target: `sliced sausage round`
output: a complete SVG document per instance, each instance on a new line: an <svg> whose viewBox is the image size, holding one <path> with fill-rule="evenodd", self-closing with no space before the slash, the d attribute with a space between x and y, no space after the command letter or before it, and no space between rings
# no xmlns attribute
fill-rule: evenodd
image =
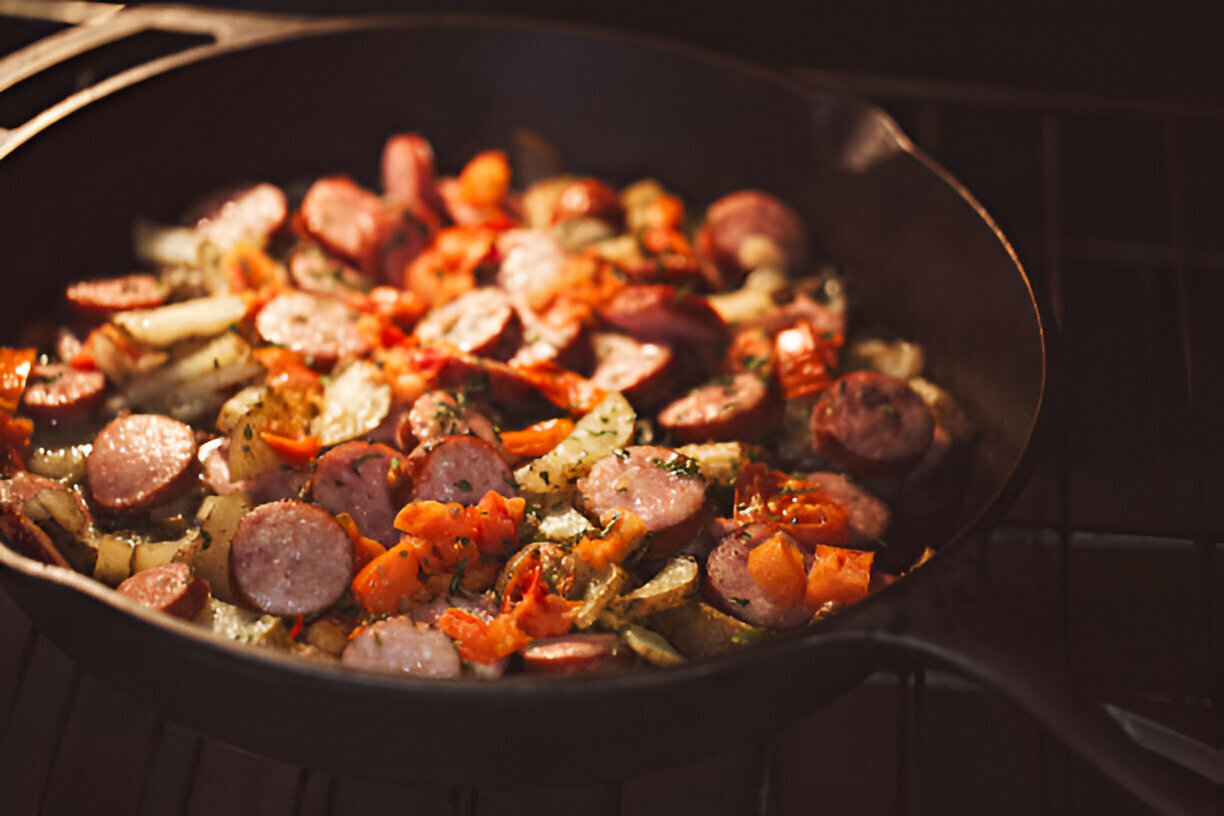
<svg viewBox="0 0 1224 816"><path fill-rule="evenodd" d="M401 454L384 444L352 440L332 448L318 458L311 488L314 501L333 515L343 512L351 516L361 534L388 546L398 543L401 534L393 526L394 517L403 503L405 489Z"/></svg>
<svg viewBox="0 0 1224 816"><path fill-rule="evenodd" d="M593 339L597 365L590 379L595 386L606 391L620 391L637 409L650 409L664 402L673 393L676 356L668 344L640 342L627 335L609 332L597 333Z"/></svg>
<svg viewBox="0 0 1224 816"><path fill-rule="evenodd" d="M574 371L587 371L591 363L592 351L590 336L584 321L557 319L547 314L539 315L528 309L519 309L518 313L522 327L523 342L510 360L511 365L526 366L541 362L554 363Z"/></svg>
<svg viewBox="0 0 1224 816"><path fill-rule="evenodd" d="M334 517L320 507L295 500L285 500L258 506L242 517L232 539L230 557L231 578L237 592L256 609L275 615L311 614L327 608L343 594L354 574L353 544L348 534Z"/></svg>
<svg viewBox="0 0 1224 816"><path fill-rule="evenodd" d="M412 133L394 134L385 142L381 159L381 180L385 198L392 203L413 206L422 205L437 213L442 213L443 205L435 190L435 156L429 141L418 134Z"/></svg>
<svg viewBox="0 0 1224 816"><path fill-rule="evenodd" d="M374 671L434 677L458 677L462 671L462 664L457 650L450 638L440 631L412 620L411 616L403 615L379 621L365 628L348 643L341 656L341 662L347 666Z"/></svg>
<svg viewBox="0 0 1224 816"><path fill-rule="evenodd" d="M68 286L65 292L66 298L77 313L88 319L105 320L117 312L134 309L152 308L162 305L166 300L168 292L156 276L142 273L118 277L83 281Z"/></svg>
<svg viewBox="0 0 1224 816"><path fill-rule="evenodd" d="M552 220L554 224L572 218L594 218L618 227L623 224L625 215L619 194L604 182L590 178L576 179L564 187L560 192L555 203Z"/></svg>
<svg viewBox="0 0 1224 816"><path fill-rule="evenodd" d="M501 360L508 359L517 349L522 335L520 319L507 294L499 289L485 287L470 291L451 301L432 310L424 316L416 326L415 334L422 343L445 342L465 352Z"/></svg>
<svg viewBox="0 0 1224 816"><path fill-rule="evenodd" d="M820 471L807 474L804 479L817 485L835 501L846 509L850 516L850 536L845 546L857 549L874 549L881 542L891 523L892 515L886 503L863 487L849 480L845 475L827 471Z"/></svg>
<svg viewBox="0 0 1224 816"><path fill-rule="evenodd" d="M467 435L443 437L421 445L408 457L407 464L414 499L475 505L487 492L492 491L507 497L518 496L513 475L497 448L479 437Z"/></svg>
<svg viewBox="0 0 1224 816"><path fill-rule="evenodd" d="M794 210L774 196L755 190L742 190L722 197L708 206L705 222L697 236L696 249L711 266L723 288L731 288L740 284L748 272L764 263L780 264L792 271L801 272L807 264L807 240L803 226Z"/></svg>
<svg viewBox="0 0 1224 816"><path fill-rule="evenodd" d="M772 629L787 629L805 625L813 614L802 603L790 608L782 607L770 599L748 571L748 556L757 545L777 532L767 525L750 525L723 538L707 557L704 589L709 600L721 610L747 623ZM810 569L814 556L801 548L804 553L805 569Z"/></svg>
<svg viewBox="0 0 1224 816"><path fill-rule="evenodd" d="M541 674L584 674L615 670L632 666L635 661L634 653L623 644L617 635L605 633L576 633L535 640L522 650L523 667L530 673Z"/></svg>
<svg viewBox="0 0 1224 816"><path fill-rule="evenodd" d="M461 401L447 391L434 389L426 392L413 403L397 434L397 441L401 450L411 450L418 445L446 436L465 435L475 435L500 448L501 442L493 423L485 416L470 406L466 401Z"/></svg>
<svg viewBox="0 0 1224 816"><path fill-rule="evenodd" d="M309 188L300 205L298 222L308 235L330 252L355 263L366 272L374 270L389 227L388 210L379 196L361 187L345 176L330 176L318 180Z"/></svg>
<svg viewBox="0 0 1224 816"><path fill-rule="evenodd" d="M98 433L86 461L85 472L90 495L99 506L111 511L131 511L143 509L173 498L187 488L195 471L197 450L193 430L185 424L164 415L148 414L130 414L114 419Z"/></svg>
<svg viewBox="0 0 1224 816"><path fill-rule="evenodd" d="M330 297L299 292L290 292L276 296L261 309L256 318L255 325L262 339L297 352L315 365L327 367L344 357L362 356L369 351L369 343L358 328L358 313L339 300Z"/></svg>
<svg viewBox="0 0 1224 816"><path fill-rule="evenodd" d="M676 439L686 443L721 441L764 441L771 435L779 419L778 403L765 380L756 373L735 374L724 382L713 383L700 387L673 402L659 412L658 423L670 431Z"/></svg>
<svg viewBox="0 0 1224 816"><path fill-rule="evenodd" d="M602 307L601 314L608 323L643 341L687 344L699 350L712 350L726 340L726 325L704 298L685 294L673 286L664 284L636 284L623 287Z"/></svg>
<svg viewBox="0 0 1224 816"><path fill-rule="evenodd" d="M288 265L289 273L295 284L304 291L345 296L352 293L369 289L372 284L368 277L345 262L331 257L317 247L311 246L296 250L290 258Z"/></svg>
<svg viewBox="0 0 1224 816"><path fill-rule="evenodd" d="M210 595L210 587L207 581L192 575L189 566L179 563L167 563L143 570L124 580L116 589L119 593L144 606L187 620L195 618L206 606Z"/></svg>
<svg viewBox="0 0 1224 816"><path fill-rule="evenodd" d="M264 182L223 191L203 202L188 218L194 222L196 230L206 236L219 249L226 250L243 241L262 245L287 222L289 211L287 199L280 187Z"/></svg>
<svg viewBox="0 0 1224 816"><path fill-rule="evenodd" d="M662 557L673 553L684 547L698 534L708 517L706 498L707 485L694 462L671 448L659 446L631 446L620 453L605 457L596 462L587 476L577 482L587 514L598 519L611 510L627 509L641 518L649 532L648 558Z"/></svg>
<svg viewBox="0 0 1224 816"><path fill-rule="evenodd" d="M902 472L919 460L930 446L934 432L934 417L925 402L902 380L875 372L861 371L843 376L825 390L813 409L812 427L818 449L854 473L866 476L889 476Z"/></svg>
<svg viewBox="0 0 1224 816"><path fill-rule="evenodd" d="M22 411L38 422L56 423L64 421L80 419L99 405L105 396L106 380L104 375L97 371L81 371L61 362L34 366L22 398Z"/></svg>

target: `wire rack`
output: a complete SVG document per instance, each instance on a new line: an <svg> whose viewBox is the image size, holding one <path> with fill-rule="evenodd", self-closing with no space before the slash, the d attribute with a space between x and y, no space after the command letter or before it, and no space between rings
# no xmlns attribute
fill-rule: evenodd
<svg viewBox="0 0 1224 816"><path fill-rule="evenodd" d="M1221 371L1224 329L1215 312L1224 301L1224 234L1219 190L1224 189L1224 106L1138 101L859 73L838 75L841 82L887 109L918 144L971 188L1013 241L1054 324L1055 373L1050 427L1031 481L991 539L989 570L1002 590L1043 603L1022 607L1079 679L1105 690L1108 699L1217 752L1224 743L1224 501ZM12 814L291 814L295 816L412 813L492 816L496 814L804 814L814 811L863 814L1135 814L1147 812L997 697L951 677L921 669L874 676L855 690L769 739L699 763L609 785L514 792L409 789L285 765L205 738L82 673L0 592L0 810Z"/></svg>

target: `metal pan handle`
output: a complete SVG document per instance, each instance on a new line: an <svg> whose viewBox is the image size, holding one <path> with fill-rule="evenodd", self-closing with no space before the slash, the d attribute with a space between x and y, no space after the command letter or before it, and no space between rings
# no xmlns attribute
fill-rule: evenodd
<svg viewBox="0 0 1224 816"><path fill-rule="evenodd" d="M868 619L858 622L867 637L906 660L942 668L1000 694L1024 711L1055 737L1122 788L1162 814L1191 814L1215 812L1224 784L1224 753L1116 707L1105 707L1089 693L1078 693L1071 673L1064 671L1051 643L1026 630L1023 612L1007 606L985 588L978 559L959 557L979 553L962 551L954 558L939 558L925 567L935 573L913 583L908 594L890 606L882 603Z"/></svg>
<svg viewBox="0 0 1224 816"><path fill-rule="evenodd" d="M39 127L44 121L80 107L97 98L177 62L187 62L203 54L250 45L288 33L329 25L328 21L319 18L178 5L149 5L129 8L119 4L81 0L0 0L0 14L70 24L70 26L0 58L0 93L70 59L144 32L162 32L203 35L212 41L186 48L111 75L63 100L55 100L28 121L0 131L0 156L6 142L28 129Z"/></svg>

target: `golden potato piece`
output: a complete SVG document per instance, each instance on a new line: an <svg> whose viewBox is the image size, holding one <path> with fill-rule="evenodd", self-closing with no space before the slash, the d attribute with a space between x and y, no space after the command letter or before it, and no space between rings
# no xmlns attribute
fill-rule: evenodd
<svg viewBox="0 0 1224 816"><path fill-rule="evenodd" d="M726 614L703 602L694 600L654 613L642 622L666 638L687 659L700 659L720 655L740 647L767 634L765 630L757 628Z"/></svg>
<svg viewBox="0 0 1224 816"><path fill-rule="evenodd" d="M615 615L630 620L635 620L679 604L697 590L700 574L696 560L689 556L681 556L673 559L649 581L631 592L618 598L610 604L609 611Z"/></svg>

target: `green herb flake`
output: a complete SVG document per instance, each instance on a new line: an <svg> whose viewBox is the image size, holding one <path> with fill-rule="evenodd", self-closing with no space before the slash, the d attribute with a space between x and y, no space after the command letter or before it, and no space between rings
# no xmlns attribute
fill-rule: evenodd
<svg viewBox="0 0 1224 816"><path fill-rule="evenodd" d="M351 468L354 474L360 477L361 476L360 467L367 461L374 458L380 458L382 455L376 452L372 452L363 455L354 460L351 465Z"/></svg>
<svg viewBox="0 0 1224 816"><path fill-rule="evenodd" d="M467 567L467 559L463 558L456 565L455 570L449 585L449 590L452 595L458 593L462 585L462 581Z"/></svg>
<svg viewBox="0 0 1224 816"><path fill-rule="evenodd" d="M243 433L243 438L246 440L250 440L253 438L254 432L253 428L250 424L246 424L244 428Z"/></svg>
<svg viewBox="0 0 1224 816"><path fill-rule="evenodd" d="M206 550L212 545L213 536L206 530L201 530L201 534L202 540L201 549Z"/></svg>
<svg viewBox="0 0 1224 816"><path fill-rule="evenodd" d="M472 488L471 482L465 479L461 479L454 484L460 491L465 492L470 492Z"/></svg>
<svg viewBox="0 0 1224 816"><path fill-rule="evenodd" d="M732 597L728 599L730 602L742 607L746 607L750 602L748 599L736 597Z"/></svg>
<svg viewBox="0 0 1224 816"><path fill-rule="evenodd" d="M675 476L682 477L692 477L700 475L700 468L694 460L679 454L676 454L667 459L652 459L652 463Z"/></svg>

